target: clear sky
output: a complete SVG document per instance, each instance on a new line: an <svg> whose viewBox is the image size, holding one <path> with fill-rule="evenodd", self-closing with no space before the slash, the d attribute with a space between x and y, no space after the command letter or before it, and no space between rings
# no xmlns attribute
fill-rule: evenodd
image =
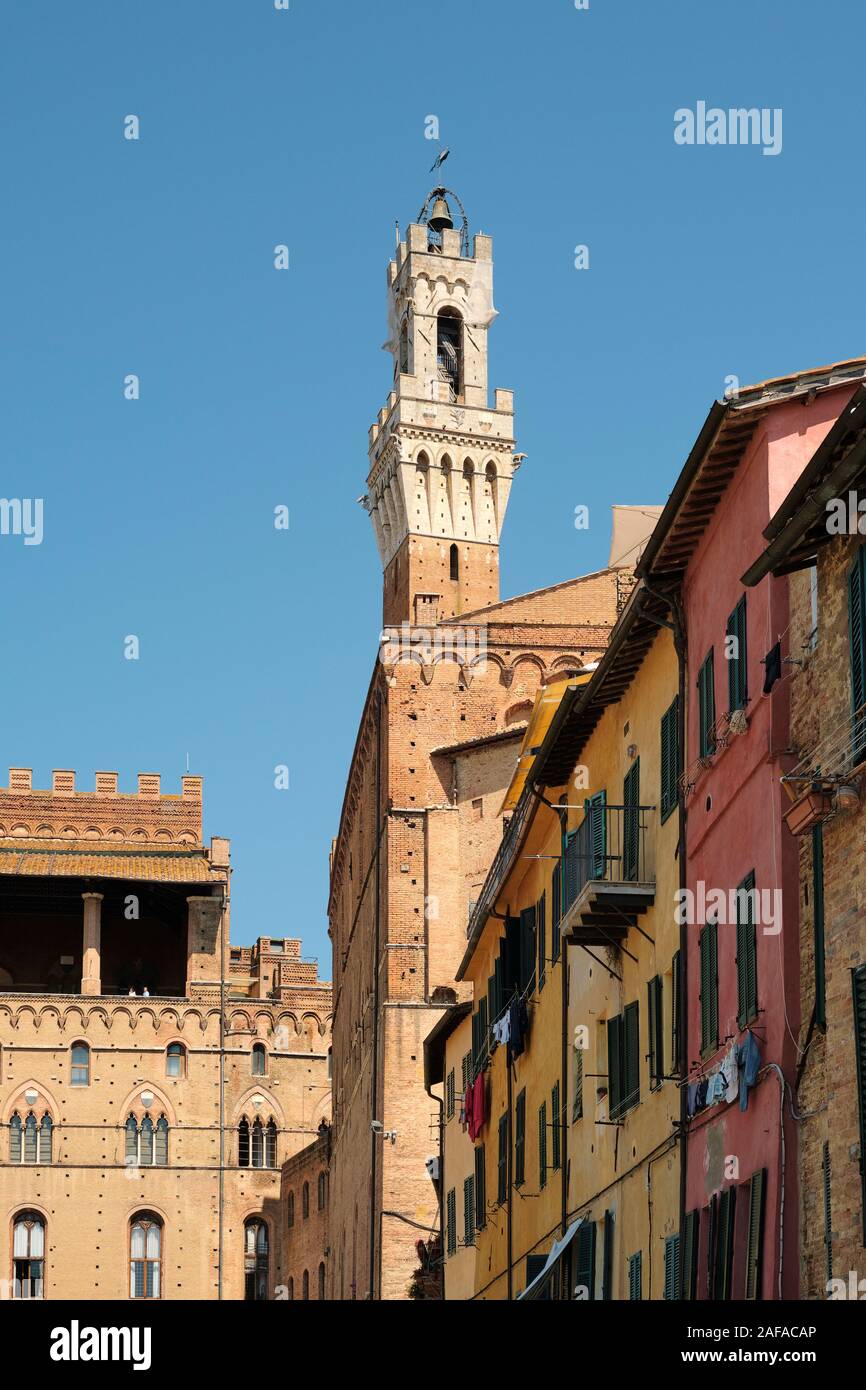
<svg viewBox="0 0 866 1390"><path fill-rule="evenodd" d="M43 544L0 535L1 766L33 766L35 786L49 786L51 768L75 768L85 789L97 769L119 771L121 790L134 790L137 771L158 771L173 792L186 766L205 777L205 832L229 835L233 845L233 940L296 934L328 975L327 858L380 628L380 569L369 519L354 500L365 490L367 430L390 389L384 284L396 223L412 221L434 181L424 118L434 114L452 154L442 175L464 200L472 228L493 234L498 318L491 335L491 385L515 389L518 447L529 456L514 486L502 544L503 595L541 587L607 563L610 504L664 502L709 407L731 373L745 383L866 351L863 321L864 10L844 0L591 0L588 12L565 0L293 0L287 13L266 0L56 0L5 7L0 70L3 325L0 496L44 499ZM783 148L775 157L754 146L676 145L674 112L698 105L782 109ZM273 247L290 246L290 270L273 269ZM274 530L273 509L290 507L290 531ZM125 116L140 117L140 140L123 139ZM140 400L124 399L124 377L140 376ZM575 506L590 507L590 530L574 530ZM274 789L275 765L289 765L290 789ZM589 246L589 270L574 269L575 245ZM124 659L126 636L139 637L140 659Z"/></svg>

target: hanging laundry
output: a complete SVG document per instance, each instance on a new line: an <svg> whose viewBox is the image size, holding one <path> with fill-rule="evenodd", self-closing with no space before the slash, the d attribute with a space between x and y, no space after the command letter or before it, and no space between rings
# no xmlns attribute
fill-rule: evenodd
<svg viewBox="0 0 866 1390"><path fill-rule="evenodd" d="M752 1032L748 1030L744 1041L740 1044L738 1052L738 1060L740 1077L739 1084L740 1110L746 1112L748 1105L748 1091L755 1085L761 1061L759 1045Z"/></svg>
<svg viewBox="0 0 866 1390"><path fill-rule="evenodd" d="M690 1083L687 1089L687 1117L692 1118L696 1112L696 1101L698 1089L698 1083Z"/></svg>
<svg viewBox="0 0 866 1390"><path fill-rule="evenodd" d="M695 1113L698 1113L706 1108L708 1085L708 1078L704 1078L698 1083L695 1104Z"/></svg>
<svg viewBox="0 0 866 1390"><path fill-rule="evenodd" d="M781 677L782 673L781 640L775 644L764 659L765 671L765 677L762 694L767 695L771 692L774 685Z"/></svg>
<svg viewBox="0 0 866 1390"><path fill-rule="evenodd" d="M507 1044L510 1037L510 1014L506 1013L492 1025L492 1034L494 1039L497 1044Z"/></svg>
<svg viewBox="0 0 866 1390"><path fill-rule="evenodd" d="M725 1099L727 1085L721 1069L713 1074L709 1080L706 1099L707 1108Z"/></svg>
<svg viewBox="0 0 866 1390"><path fill-rule="evenodd" d="M472 1120L472 1087L468 1084L463 1103L463 1108L461 1118L461 1122L467 1129L471 1128Z"/></svg>
<svg viewBox="0 0 866 1390"><path fill-rule="evenodd" d="M736 1043L732 1045L722 1062L721 1073L725 1082L725 1088L724 1101L729 1104L736 1100L739 1092L739 1076Z"/></svg>
<svg viewBox="0 0 866 1390"><path fill-rule="evenodd" d="M508 1058L509 1064L524 1052L524 1033L521 1024L521 1019L526 1017L526 1005L515 996L512 1000L509 1009L509 1043Z"/></svg>

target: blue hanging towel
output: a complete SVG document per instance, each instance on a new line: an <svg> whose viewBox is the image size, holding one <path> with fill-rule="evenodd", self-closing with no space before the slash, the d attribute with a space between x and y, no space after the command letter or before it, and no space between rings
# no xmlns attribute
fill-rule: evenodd
<svg viewBox="0 0 866 1390"><path fill-rule="evenodd" d="M755 1085L761 1061L759 1045L752 1032L748 1030L744 1041L739 1045L738 1062L740 1073L739 1098L741 1111L746 1111L748 1106L748 1090Z"/></svg>

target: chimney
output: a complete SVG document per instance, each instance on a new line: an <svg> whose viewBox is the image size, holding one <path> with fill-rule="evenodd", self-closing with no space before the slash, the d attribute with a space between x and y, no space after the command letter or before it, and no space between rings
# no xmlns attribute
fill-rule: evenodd
<svg viewBox="0 0 866 1390"><path fill-rule="evenodd" d="M156 774L138 773L138 795L142 797L157 798L160 796L160 774Z"/></svg>
<svg viewBox="0 0 866 1390"><path fill-rule="evenodd" d="M186 775L182 777L182 797L187 798L201 800L202 796L202 778L199 776Z"/></svg>
<svg viewBox="0 0 866 1390"><path fill-rule="evenodd" d="M117 786L118 776L117 772L96 772L95 777L95 789L97 795L115 795L117 792Z"/></svg>
<svg viewBox="0 0 866 1390"><path fill-rule="evenodd" d="M66 794L74 794L75 790L75 772L72 770L54 770L52 773L52 790L55 793Z"/></svg>
<svg viewBox="0 0 866 1390"><path fill-rule="evenodd" d="M19 792L30 792L32 789L32 769L16 768L10 768L9 779L9 790Z"/></svg>

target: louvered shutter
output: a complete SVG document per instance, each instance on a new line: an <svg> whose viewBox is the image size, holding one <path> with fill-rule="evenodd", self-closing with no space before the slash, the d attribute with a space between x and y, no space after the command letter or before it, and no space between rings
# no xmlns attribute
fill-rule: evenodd
<svg viewBox="0 0 866 1390"><path fill-rule="evenodd" d="M660 1051L661 997L661 980L657 975L647 982L648 1018L649 1064L649 1073L651 1087L657 1083L663 1070L661 1063Z"/></svg>
<svg viewBox="0 0 866 1390"><path fill-rule="evenodd" d="M757 1015L757 948L754 904L755 876L751 872L739 887L737 895L737 963L738 985L738 1022L741 1029Z"/></svg>
<svg viewBox="0 0 866 1390"><path fill-rule="evenodd" d="M604 1217L603 1236L602 1300L612 1300L613 1294L612 1288L613 1274L613 1257L614 1217L612 1211L607 1210Z"/></svg>
<svg viewBox="0 0 866 1390"><path fill-rule="evenodd" d="M583 848L588 854L590 861L588 865L580 865L581 879L591 878L601 880L607 877L607 833L606 792L602 791L585 800L585 818L584 825L588 827L589 843Z"/></svg>
<svg viewBox="0 0 866 1390"><path fill-rule="evenodd" d="M474 1175L475 1221L475 1227L479 1230L484 1228L486 1224L486 1189L485 1150L483 1145L475 1148L474 1159L475 1168Z"/></svg>
<svg viewBox="0 0 866 1390"><path fill-rule="evenodd" d="M678 801L679 755L679 698L677 697L663 717L661 723L661 819L663 823L676 807Z"/></svg>
<svg viewBox="0 0 866 1390"><path fill-rule="evenodd" d="M536 906L537 973L538 989L542 989L546 979L546 952L547 948L546 937L546 894L542 894Z"/></svg>
<svg viewBox="0 0 866 1390"><path fill-rule="evenodd" d="M560 952L560 934L562 886L562 872L561 861L557 861L553 870L551 888L551 956L553 961L559 960Z"/></svg>
<svg viewBox="0 0 866 1390"><path fill-rule="evenodd" d="M558 1081L552 1088L551 1097L552 1152L552 1166L554 1170L559 1170L561 1166L561 1121L562 1123L560 1096L560 1085Z"/></svg>
<svg viewBox="0 0 866 1390"><path fill-rule="evenodd" d="M692 1211L686 1215L682 1254L682 1268L681 1297L685 1300L693 1300L696 1295L696 1283L698 1240L698 1211Z"/></svg>
<svg viewBox="0 0 866 1390"><path fill-rule="evenodd" d="M626 775L623 786L623 832L622 859L623 879L628 882L636 881L638 877L639 861L639 815L640 793L640 760L636 759Z"/></svg>
<svg viewBox="0 0 866 1390"><path fill-rule="evenodd" d="M538 1150L539 1184L540 1189L545 1188L547 1180L547 1109L546 1102L539 1107L538 1114Z"/></svg>
<svg viewBox="0 0 866 1390"><path fill-rule="evenodd" d="M624 1049L625 1059L623 1107L629 1108L638 1103L640 1092L639 1006L637 1000L625 1008L623 1016Z"/></svg>
<svg viewBox="0 0 866 1390"><path fill-rule="evenodd" d="M568 910L577 897L579 884L579 850L581 842L578 831L573 831L567 835L565 854L565 882L564 911Z"/></svg>
<svg viewBox="0 0 866 1390"><path fill-rule="evenodd" d="M536 909L532 906L522 910L520 916L520 939L521 963L520 968L519 989L522 994L528 987L534 976L536 945L535 935Z"/></svg>
<svg viewBox="0 0 866 1390"><path fill-rule="evenodd" d="M577 1266L575 1274L575 1284L577 1288L586 1291L585 1296L588 1301L594 1301L596 1231L595 1222L587 1222L579 1228L577 1235Z"/></svg>
<svg viewBox="0 0 866 1390"><path fill-rule="evenodd" d="M581 1118L583 1114L583 1101L582 1097L583 1087L583 1049L576 1049L574 1056L575 1078L572 1117L573 1122Z"/></svg>
<svg viewBox="0 0 866 1390"><path fill-rule="evenodd" d="M620 1015L608 1020L607 1029L608 1053L608 1072L609 1116L611 1120L618 1119L622 1105L621 1083L622 1069L622 1019Z"/></svg>
<svg viewBox="0 0 866 1390"><path fill-rule="evenodd" d="M515 1171L514 1182L515 1186L521 1186L525 1179L525 1091L522 1091L516 1100L515 1131Z"/></svg>
<svg viewBox="0 0 866 1390"><path fill-rule="evenodd" d="M712 755L715 751L715 737L714 733L715 717L714 660L714 652L711 648L700 670L698 678L700 752L701 757Z"/></svg>
<svg viewBox="0 0 866 1390"><path fill-rule="evenodd" d="M751 1177L749 1195L749 1213L745 1294L746 1300L755 1300L761 1297L764 1212L766 1177L766 1170L760 1170Z"/></svg>
<svg viewBox="0 0 866 1390"><path fill-rule="evenodd" d="M464 1180L464 1244L471 1247L475 1242L474 1177L470 1176Z"/></svg>
<svg viewBox="0 0 866 1390"><path fill-rule="evenodd" d="M500 1118L498 1130L497 1194L497 1200L501 1206L507 1199L507 1173L508 1151L508 1128L507 1115L503 1114Z"/></svg>
<svg viewBox="0 0 866 1390"><path fill-rule="evenodd" d="M707 923L700 937L702 1046L702 1051L715 1046L718 1041L718 992L717 969L717 923Z"/></svg>
<svg viewBox="0 0 866 1390"><path fill-rule="evenodd" d="M860 965L853 973L854 1018L860 1129L860 1168L862 1197L861 1204L864 1244L866 1244L866 965Z"/></svg>
<svg viewBox="0 0 866 1390"><path fill-rule="evenodd" d="M672 988L671 1011L671 1052L672 1070L674 1074L679 1075L681 1070L680 1046L681 1040L681 996L682 984L680 951L676 951L672 958Z"/></svg>
<svg viewBox="0 0 866 1390"><path fill-rule="evenodd" d="M664 1294L665 1301L675 1301L679 1298L680 1278L680 1235L676 1234L666 1238L665 1245Z"/></svg>
<svg viewBox="0 0 866 1390"><path fill-rule="evenodd" d="M629 1301L639 1301L642 1297L642 1252L638 1252L629 1257Z"/></svg>

